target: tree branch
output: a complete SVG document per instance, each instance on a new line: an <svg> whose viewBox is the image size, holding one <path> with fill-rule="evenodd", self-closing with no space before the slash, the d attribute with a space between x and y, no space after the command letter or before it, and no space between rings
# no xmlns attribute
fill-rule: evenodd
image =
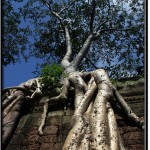
<svg viewBox="0 0 150 150"><path fill-rule="evenodd" d="M107 29L102 29L98 30L96 34L94 36L94 40L98 40L96 39L99 38L101 34L102 33L106 31L127 31L131 29L129 28L124 29L112 28L105 28Z"/></svg>
<svg viewBox="0 0 150 150"><path fill-rule="evenodd" d="M64 57L61 62L61 64L64 69L68 67L70 64L70 60L72 53L72 46L71 37L70 36L68 27L65 26L65 35L66 43L67 51Z"/></svg>
<svg viewBox="0 0 150 150"><path fill-rule="evenodd" d="M102 22L97 28L96 32L98 32L99 31L101 26L105 24L108 20L106 20Z"/></svg>
<svg viewBox="0 0 150 150"><path fill-rule="evenodd" d="M72 62L71 63L71 64L75 69L76 70L80 63L86 55L87 54L91 44L93 40L93 36L94 35L90 34L84 43L82 48L81 48L79 52Z"/></svg>
<svg viewBox="0 0 150 150"><path fill-rule="evenodd" d="M60 22L63 27L64 27L63 20L58 13L54 12L51 7L51 4L52 0L49 5L45 0L42 0L43 3L47 6L50 11Z"/></svg>
<svg viewBox="0 0 150 150"><path fill-rule="evenodd" d="M85 57L90 64L96 69L100 69L90 60L90 57L89 59L86 55ZM75 50L72 50L76 53L79 53Z"/></svg>
<svg viewBox="0 0 150 150"><path fill-rule="evenodd" d="M94 0L92 2L92 7L93 9L92 10L90 24L90 33L94 32L93 31L93 25L95 13L96 3L96 1Z"/></svg>
<svg viewBox="0 0 150 150"><path fill-rule="evenodd" d="M64 11L66 10L74 4L77 0L72 1L68 6L67 6L62 9L58 14L59 15Z"/></svg>
<svg viewBox="0 0 150 150"><path fill-rule="evenodd" d="M2 90L4 92L9 91L7 90L14 89L24 91L30 93L32 92L24 87L19 86L15 86L13 87L8 87Z"/></svg>
<svg viewBox="0 0 150 150"><path fill-rule="evenodd" d="M62 67L65 69L70 65L70 60L72 53L72 47L71 38L69 33L69 29L68 28L66 24L65 26L63 19L60 15L63 11L70 7L75 1L75 0L71 3L70 4L69 6L63 9L58 13L54 12L52 9L50 4L49 4L44 0L42 0L46 5L49 9L52 14L53 15L59 20L62 27L64 31L66 42L67 51L64 57L61 62Z"/></svg>
<svg viewBox="0 0 150 150"><path fill-rule="evenodd" d="M129 28L123 29L111 28L106 29L108 28L104 29L102 29L97 32L99 32L112 31L126 31L131 30Z"/></svg>

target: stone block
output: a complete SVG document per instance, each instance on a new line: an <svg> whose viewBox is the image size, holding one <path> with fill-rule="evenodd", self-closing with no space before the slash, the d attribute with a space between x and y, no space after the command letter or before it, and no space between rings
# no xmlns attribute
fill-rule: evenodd
<svg viewBox="0 0 150 150"><path fill-rule="evenodd" d="M58 132L58 126L54 125L49 125L51 126L45 126L45 128L43 130L44 135L50 135L48 134L52 135L56 135Z"/></svg>
<svg viewBox="0 0 150 150"><path fill-rule="evenodd" d="M42 143L40 147L40 150L54 150L54 143L50 142L52 143Z"/></svg>
<svg viewBox="0 0 150 150"><path fill-rule="evenodd" d="M22 150L22 146L17 144L18 145L10 145L12 144L8 145L6 149L4 150Z"/></svg>
<svg viewBox="0 0 150 150"><path fill-rule="evenodd" d="M37 143L39 139L39 135L26 135L24 138L23 144L28 145L29 144L33 144Z"/></svg>
<svg viewBox="0 0 150 150"><path fill-rule="evenodd" d="M58 110L60 111L53 111L48 113L48 117L51 117L60 116L60 117L64 115L64 111L62 110Z"/></svg>
<svg viewBox="0 0 150 150"><path fill-rule="evenodd" d="M38 135L38 127L32 126L34 127L29 128L26 133L25 131L24 134L25 135L27 136L32 135Z"/></svg>
<svg viewBox="0 0 150 150"><path fill-rule="evenodd" d="M31 114L27 119L24 126L26 128L30 128L34 126L39 126L41 121L41 116L35 117L34 118Z"/></svg>
<svg viewBox="0 0 150 150"><path fill-rule="evenodd" d="M54 150L61 150L63 146L63 143L56 143L54 146Z"/></svg>
<svg viewBox="0 0 150 150"><path fill-rule="evenodd" d="M128 141L128 142L129 145L136 144L134 145L139 144L144 144L144 137L143 132L130 132L128 133L123 135L123 139L124 141Z"/></svg>
<svg viewBox="0 0 150 150"><path fill-rule="evenodd" d="M27 119L29 116L30 115L26 115L22 117L19 122L18 127L19 128L23 128Z"/></svg>
<svg viewBox="0 0 150 150"><path fill-rule="evenodd" d="M60 126L62 122L62 117L56 116L58 117L50 117L48 116L46 120L46 126L52 125L56 125Z"/></svg>
<svg viewBox="0 0 150 150"><path fill-rule="evenodd" d="M22 146L21 150L39 150L40 145L38 144L33 144L31 145L26 145Z"/></svg>
<svg viewBox="0 0 150 150"><path fill-rule="evenodd" d="M61 139L58 138L57 135L45 135L47 136L43 135L39 137L39 143L42 143L40 144L45 143L58 142L60 142Z"/></svg>
<svg viewBox="0 0 150 150"><path fill-rule="evenodd" d="M144 150L144 145L142 144L143 145L139 144L135 144L137 145L127 145L126 148L128 150Z"/></svg>
<svg viewBox="0 0 150 150"><path fill-rule="evenodd" d="M73 110L69 109L67 110L66 111L65 115L68 116L73 116L74 112Z"/></svg>
<svg viewBox="0 0 150 150"><path fill-rule="evenodd" d="M67 124L71 123L72 120L72 116L63 116L62 120L62 124Z"/></svg>
<svg viewBox="0 0 150 150"><path fill-rule="evenodd" d="M11 142L10 140L11 144L16 145L18 144L19 145L23 143L24 137L22 134L16 134L18 135L14 135L11 140Z"/></svg>

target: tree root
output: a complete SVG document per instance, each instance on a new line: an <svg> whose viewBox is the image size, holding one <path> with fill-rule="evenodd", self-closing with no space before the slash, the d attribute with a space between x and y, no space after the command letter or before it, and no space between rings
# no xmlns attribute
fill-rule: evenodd
<svg viewBox="0 0 150 150"><path fill-rule="evenodd" d="M21 98L22 97L18 97L14 100L13 100L11 104L7 106L3 112L2 118L6 118L5 117L11 110L15 105Z"/></svg>
<svg viewBox="0 0 150 150"><path fill-rule="evenodd" d="M8 96L4 99L6 100L2 102L2 109L4 110L13 100L17 98L17 95L12 95Z"/></svg>
<svg viewBox="0 0 150 150"><path fill-rule="evenodd" d="M39 135L43 135L43 130L45 123L47 115L48 109L48 104L49 102L53 103L57 103L62 102L63 103L67 100L68 92L68 91L70 84L68 80L69 79L65 79L64 84L62 88L62 90L60 94L60 95L53 97L50 98L45 101L44 105L44 109L41 120L41 123L38 130Z"/></svg>
<svg viewBox="0 0 150 150"><path fill-rule="evenodd" d="M107 102L106 106L107 104L108 113L108 117L109 131L109 138L111 139L110 142L110 149L113 150L119 150L119 140L118 129L116 120L114 112L109 102Z"/></svg>
<svg viewBox="0 0 150 150"><path fill-rule="evenodd" d="M119 142L119 150L126 150L123 143L121 136L118 130Z"/></svg>
<svg viewBox="0 0 150 150"><path fill-rule="evenodd" d="M27 102L28 99L33 99L42 95L41 88L41 86L39 82L40 78L35 78L19 85L20 86L11 87L4 89L3 92L5 95L3 98L2 106L3 108L3 117L2 115L3 127L2 144L4 148L5 148L9 141L11 137L15 127L17 124L19 120L21 110L24 103Z"/></svg>
<svg viewBox="0 0 150 150"><path fill-rule="evenodd" d="M75 109L74 114L72 118L73 122L73 127L69 133L62 150L88 150L92 149L99 150L125 150L117 125L115 115L112 107L112 103L118 102L123 111L125 111L128 117L138 126L144 128L144 122L142 121L135 115L119 93L112 84L109 79L106 73L103 69L99 69L90 73L82 72L74 72L69 74L68 77L63 80L63 84L62 89L58 96L51 97L47 99L44 104L44 109L41 120L41 123L38 130L39 135L43 135L43 130L48 112L48 103L65 103L69 96L68 92L70 89L74 89L74 95L75 99L74 101L75 105ZM19 112L16 113L15 118L9 119L14 116L12 116L14 109L17 111L21 108L22 103L29 98L31 100L42 95L40 79L36 78L22 84L18 87L11 87L4 90L5 95L2 104L4 110L3 113L3 129L4 133L3 137L7 141L3 143L6 144L8 140L16 122ZM18 96L21 91L22 95ZM116 100L115 102L114 97Z"/></svg>
<svg viewBox="0 0 150 150"><path fill-rule="evenodd" d="M121 137L118 130L116 119L114 112L111 106L111 103L114 103L114 96L117 100L121 107L122 108L128 112L132 112L131 111L130 107L129 107L118 93L116 90L114 95L114 91L114 88L107 75L103 69L99 69L90 73L84 73L85 76L80 75L80 77L76 75L77 76L71 76L69 81L70 81L75 90L75 102L76 104L73 119L74 125L70 132L69 133L63 147L63 150L70 150L74 149L79 150L84 149L88 150L92 149L99 150L99 149L104 150L102 149L109 150L125 150ZM132 113L128 113L128 117L133 120L137 123L139 124L139 120L133 112ZM80 78L81 78L85 79L85 77L89 76L88 78L88 82L83 82ZM87 84L87 88L86 92L84 89L86 83ZM94 97L94 93L97 92L97 95L95 99ZM76 79L80 79L80 83L79 80Z"/></svg>
<svg viewBox="0 0 150 150"><path fill-rule="evenodd" d="M41 120L42 120L38 130L39 135L43 135L43 128L45 124L47 112L48 112L48 104L49 103L45 102L44 107L44 112L43 112Z"/></svg>
<svg viewBox="0 0 150 150"><path fill-rule="evenodd" d="M17 124L19 120L21 108L22 108L22 103L23 105L25 95L24 94L22 91L19 91L17 92L18 96L16 100L17 100L13 106L12 108L12 104L9 108L11 107L11 110L7 112L7 115L3 118L2 122L3 124L2 133L3 131L2 138L2 146L4 150L6 146L10 140L12 135L14 131L14 129Z"/></svg>
<svg viewBox="0 0 150 150"><path fill-rule="evenodd" d="M122 109L126 114L128 118L132 121L138 126L142 128L144 131L144 121L142 120L137 116L136 115L131 109L120 94L119 93L113 85L114 95L114 96Z"/></svg>

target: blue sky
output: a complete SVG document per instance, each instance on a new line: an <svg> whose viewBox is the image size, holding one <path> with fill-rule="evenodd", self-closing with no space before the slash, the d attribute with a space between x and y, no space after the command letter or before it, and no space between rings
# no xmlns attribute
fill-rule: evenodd
<svg viewBox="0 0 150 150"><path fill-rule="evenodd" d="M14 65L12 64L7 66L3 68L3 80L2 78L3 84L3 88L9 87L12 86L16 86L23 82L24 82L30 79L35 77L35 74L31 73L34 71L36 63L40 60L38 60L34 58L30 58L27 63L23 60L22 59L21 63L17 63Z"/></svg>

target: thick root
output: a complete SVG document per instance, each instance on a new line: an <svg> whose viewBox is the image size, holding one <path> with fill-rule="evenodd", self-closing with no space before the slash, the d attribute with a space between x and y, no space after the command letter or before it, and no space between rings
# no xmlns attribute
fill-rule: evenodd
<svg viewBox="0 0 150 150"><path fill-rule="evenodd" d="M108 125L108 121L106 116L107 116L106 106L106 102L107 102L105 98L101 95L101 91L99 91L95 100L92 111L90 117L90 125L91 135L91 139L90 148L92 149L96 149L96 150L100 149L104 149L109 150L109 140Z"/></svg>
<svg viewBox="0 0 150 150"><path fill-rule="evenodd" d="M35 98L37 95L38 97L40 92L40 96L42 95L41 88L39 81L40 78L35 78L37 79L33 79L21 84L18 86L14 87L10 87L3 90L4 95L2 104L3 110L3 118L2 123L3 121L3 133L2 137L3 141L2 142L3 148L5 148L9 141L14 131L14 129L18 122L20 118L20 115L23 104L30 98L31 99Z"/></svg>
<svg viewBox="0 0 150 150"><path fill-rule="evenodd" d="M107 106L106 104L108 111L108 120L109 132L110 146L110 150L119 150L119 142L118 129L116 120L114 112L109 102L107 102Z"/></svg>
<svg viewBox="0 0 150 150"><path fill-rule="evenodd" d="M11 104L7 106L3 112L2 118L6 118L5 117L11 110L15 105L21 98L22 97L18 97L14 100L13 100Z"/></svg>
<svg viewBox="0 0 150 150"><path fill-rule="evenodd" d="M25 98L25 94L21 91L19 91L17 92L18 96L17 100L13 106L12 105L8 108L12 108L11 109L10 111L6 110L8 111L6 116L3 118L2 122L3 126L2 131L3 132L2 135L2 147L4 150L6 146L10 140L14 131L14 129L16 126L20 118L20 112L22 108L22 103L23 105Z"/></svg>
<svg viewBox="0 0 150 150"><path fill-rule="evenodd" d="M136 115L131 109L128 105L123 98L116 89L117 88L113 87L114 92L114 96L122 109L126 114L130 120L134 122L136 125L140 127L144 130L144 121L142 120L137 116Z"/></svg>
<svg viewBox="0 0 150 150"><path fill-rule="evenodd" d="M92 98L94 95L96 91L97 87L95 82L94 81L90 87L89 87L87 91L84 95L82 99L80 101L78 108L76 109L75 110L74 114L76 115L80 115L84 114L88 107L90 103Z"/></svg>
<svg viewBox="0 0 150 150"><path fill-rule="evenodd" d="M73 150L78 150L82 140L85 134L85 127L86 127L84 118L83 117L79 117L74 126L69 133L62 149L63 150L71 150L75 149Z"/></svg>
<svg viewBox="0 0 150 150"><path fill-rule="evenodd" d="M81 81L78 87L78 82L76 82L74 76L70 79L75 90L75 101L78 105L75 107L74 120L75 120L74 125L71 131L70 131L66 140L63 147L63 150L74 150L72 149L79 150L89 150L93 149L98 150L125 150L123 143L118 130L116 119L114 112L111 106L111 103L116 101L113 101L114 97L114 90L113 86L104 70L100 69L90 73L90 75L85 73L85 74L89 76L88 81L82 82ZM120 103L123 109L127 111L131 110L122 99L122 98L115 90L116 94L115 98L116 97ZM132 114L127 115L133 120L138 121L136 116ZM84 87L85 82L87 85L87 89L85 92ZM94 92L98 92L96 98L92 97L94 96ZM82 78L84 76L78 76L78 78Z"/></svg>

